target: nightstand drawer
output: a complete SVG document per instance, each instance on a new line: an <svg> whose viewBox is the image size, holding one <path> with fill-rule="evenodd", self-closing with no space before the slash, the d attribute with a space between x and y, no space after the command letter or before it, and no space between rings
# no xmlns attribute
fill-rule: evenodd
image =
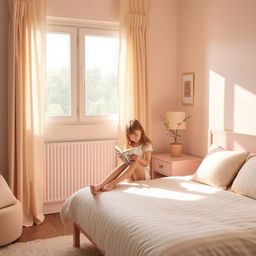
<svg viewBox="0 0 256 256"><path fill-rule="evenodd" d="M184 176L193 174L196 170L200 164L202 160L202 158L186 154L183 153L180 157L173 157L172 158L170 154L157 154L152 156L152 165L151 163L152 171L152 178L156 178L158 173L165 176Z"/></svg>
<svg viewBox="0 0 256 256"><path fill-rule="evenodd" d="M157 159L153 159L152 167L154 171L156 171L166 175L171 175L172 168L171 164Z"/></svg>
<svg viewBox="0 0 256 256"><path fill-rule="evenodd" d="M173 163L173 167L172 176L183 176L190 175L194 174L194 173L197 169L201 162L201 160L196 160L194 161L189 161L179 162Z"/></svg>

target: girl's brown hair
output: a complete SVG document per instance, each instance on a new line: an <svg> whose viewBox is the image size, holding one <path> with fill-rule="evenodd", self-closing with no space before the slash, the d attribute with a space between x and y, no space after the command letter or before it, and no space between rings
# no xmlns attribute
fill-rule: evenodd
<svg viewBox="0 0 256 256"><path fill-rule="evenodd" d="M132 144L134 143L130 140L129 135L133 133L137 130L141 131L141 138L140 140L143 145L146 145L147 143L151 143L151 141L146 135L144 129L141 124L137 119L133 119L135 120L130 120L128 125L126 127L126 133L127 147L134 145Z"/></svg>

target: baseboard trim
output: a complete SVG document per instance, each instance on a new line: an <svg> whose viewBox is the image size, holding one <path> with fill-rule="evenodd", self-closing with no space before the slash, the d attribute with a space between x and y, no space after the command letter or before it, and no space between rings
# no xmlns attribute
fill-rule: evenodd
<svg viewBox="0 0 256 256"><path fill-rule="evenodd" d="M57 201L59 202L45 203L44 202L43 213L46 214L59 213L61 210L62 206L64 202L65 201Z"/></svg>

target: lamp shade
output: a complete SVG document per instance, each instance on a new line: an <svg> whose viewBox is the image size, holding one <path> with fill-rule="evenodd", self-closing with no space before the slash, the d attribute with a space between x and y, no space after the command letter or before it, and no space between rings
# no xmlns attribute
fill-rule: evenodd
<svg viewBox="0 0 256 256"><path fill-rule="evenodd" d="M172 129L177 129L178 124L178 123L182 122L185 118L185 112L168 112L164 115L166 115L166 118L169 124L169 128ZM178 129L186 129L186 122L183 122L181 126Z"/></svg>

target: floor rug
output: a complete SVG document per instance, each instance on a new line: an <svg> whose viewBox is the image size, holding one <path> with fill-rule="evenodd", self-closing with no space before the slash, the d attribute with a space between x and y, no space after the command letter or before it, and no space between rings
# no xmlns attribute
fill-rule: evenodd
<svg viewBox="0 0 256 256"><path fill-rule="evenodd" d="M27 242L15 242L9 245L4 247L0 247L0 256L101 256L101 255L88 239L85 238L85 236L81 235L81 248L75 248L72 246L73 240L73 236L71 235L69 236L60 236L52 238L39 240L35 240Z"/></svg>

